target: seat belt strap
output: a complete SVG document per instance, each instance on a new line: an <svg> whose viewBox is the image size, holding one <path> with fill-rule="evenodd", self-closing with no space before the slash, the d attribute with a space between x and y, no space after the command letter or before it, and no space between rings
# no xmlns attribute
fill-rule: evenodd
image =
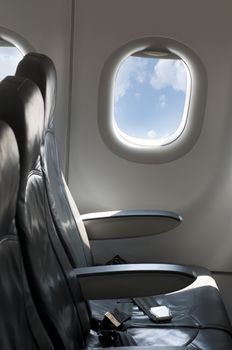
<svg viewBox="0 0 232 350"><path fill-rule="evenodd" d="M134 338L129 334L125 332L117 332L121 343L121 346L136 346L137 344Z"/></svg>
<svg viewBox="0 0 232 350"><path fill-rule="evenodd" d="M115 346L135 346L136 343L132 336L128 334L124 326L124 322L131 318L132 309L133 305L132 303L119 303L119 307L110 312L106 312L105 316L98 329L99 339L101 343L104 347Z"/></svg>
<svg viewBox="0 0 232 350"><path fill-rule="evenodd" d="M112 311L110 311L106 312L104 318L100 324L99 329L98 331L101 332L101 330L115 330L122 329L123 327L123 323L129 319L131 318L131 314L126 313L122 311L118 308L116 308Z"/></svg>
<svg viewBox="0 0 232 350"><path fill-rule="evenodd" d="M108 347L115 346L113 347L128 346L136 346L137 344L133 337L129 334L127 332L123 332L114 330L104 330L99 333L99 338L100 342L103 347Z"/></svg>
<svg viewBox="0 0 232 350"><path fill-rule="evenodd" d="M128 315L128 317L131 317L133 312L133 301L131 300L126 301L124 300L120 301L120 299L117 303L117 305L116 309L121 312L125 314L126 315Z"/></svg>
<svg viewBox="0 0 232 350"><path fill-rule="evenodd" d="M161 305L153 298L155 297L141 297L143 298L137 297L139 298L134 298L132 299L135 304L153 321L157 323L161 321L164 322L169 322L172 318L171 312L169 315L165 320L156 316L151 312L151 308L158 307Z"/></svg>

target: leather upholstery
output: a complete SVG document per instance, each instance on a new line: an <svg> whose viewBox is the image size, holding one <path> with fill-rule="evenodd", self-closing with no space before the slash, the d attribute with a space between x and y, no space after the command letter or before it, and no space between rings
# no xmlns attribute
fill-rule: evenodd
<svg viewBox="0 0 232 350"><path fill-rule="evenodd" d="M7 77L0 85L0 99L2 99L2 107L0 104L0 111L5 110L1 117L10 123L15 133L19 145L21 173L21 182L17 206L16 221L30 289L40 316L47 330L56 349L77 349L84 346L84 329L80 323L78 309L83 306L74 304L74 293L78 298L78 286L72 284L76 282L67 281L67 277L70 271L71 267L57 238L52 219L50 214L45 191L43 178L40 167L39 154L43 123L43 103L41 94L37 86L30 80L18 77ZM86 323L86 332L90 331ZM53 250L56 245L56 252Z"/></svg>
<svg viewBox="0 0 232 350"><path fill-rule="evenodd" d="M163 347L164 350L169 346L176 346L178 350L178 346L183 346L187 349L202 350L231 350L232 346L231 335L227 333L220 330L210 329L197 329L180 327L176 328L162 327L157 328L151 328L153 329L143 328L137 329L135 328L129 329L125 332L133 336L138 346L144 347L148 346L152 346ZM89 347L95 348L99 348L101 344L97 335L92 334L89 339Z"/></svg>
<svg viewBox="0 0 232 350"><path fill-rule="evenodd" d="M88 259L86 254L81 253L79 235L73 213L68 201L68 196L59 166L55 141L54 133L50 130L45 133L44 145L43 164L45 176L45 183L37 166L35 176L30 176L27 181L27 189L23 205L19 206L19 218L23 223L24 230L23 234L26 238L23 243L27 253L27 263L31 267L30 276L38 295L35 296L41 306L42 312L46 312L45 319L47 327L53 335L53 341L56 347L59 343L59 349L66 347L73 349L77 348L77 336L74 331L78 326L78 314L81 319L81 325L84 335L88 334L88 323L85 306L81 304L74 305L72 299L76 290L75 300L80 290L77 285L73 286L73 282L68 279L71 265L84 266ZM209 307L219 307L223 315L219 320L219 330L210 326L209 331L201 330L211 322L212 313L208 314L205 308L202 317L200 311L198 315L204 322L200 326L190 323L180 325L175 324L152 325L152 329L134 326L128 330L134 337L139 345L186 345L197 348L211 349L218 349L221 344L220 349L232 349L232 342L229 330L229 324L223 306L221 310L221 300L216 288L216 304ZM99 346L98 336L88 335L88 346ZM66 236L71 235L77 251L69 252L69 246L74 247L71 241L67 244ZM180 294L176 300L174 295L171 302L175 308L184 296ZM180 306L180 312L190 312L185 303ZM193 309L199 307L194 295L192 299ZM66 286L62 275L62 271L68 283ZM49 209L50 209L55 223L51 220ZM66 326L62 330L62 319ZM25 210L30 214L25 217ZM67 286L72 293L68 294ZM40 118L38 114L32 117ZM70 259L70 254L73 254L73 259ZM74 225L70 225L72 218ZM59 223L56 218L61 218ZM79 309L84 310L81 314ZM63 310L67 310L64 315ZM194 317L194 313L189 316Z"/></svg>
<svg viewBox="0 0 232 350"><path fill-rule="evenodd" d="M56 144L55 136L53 130L49 129L45 133L43 154L42 159L42 167L43 167L46 184L46 188L48 196L51 212L56 228L57 233L60 239L68 257L72 267L82 267L92 265L92 259L89 242L87 236L84 226L80 218L79 211L75 216L72 210L70 210L70 204L67 195L67 188L59 166L58 154Z"/></svg>
<svg viewBox="0 0 232 350"><path fill-rule="evenodd" d="M33 122L31 122L31 115L43 115L44 112L43 101L41 94L37 86L31 81L27 79L22 79L18 77L6 77L0 86L1 100L1 119L7 122L14 131L17 141L20 153L20 173L21 177L20 186L20 194L24 191L26 184L26 177L38 156L40 148L41 140L44 124L42 118L34 118ZM30 100L30 104L25 105L21 102L24 100ZM22 116L19 125L17 114ZM12 99L7 97L12 95Z"/></svg>
<svg viewBox="0 0 232 350"><path fill-rule="evenodd" d="M14 222L19 181L19 158L18 149L15 137L8 125L0 120L0 196L1 200L0 211L0 276L1 276L0 289L0 349L7 350L11 350L15 349L20 350L53 349L53 348L34 307L27 285L23 265L17 234ZM2 99L0 95L0 118L2 110Z"/></svg>
<svg viewBox="0 0 232 350"><path fill-rule="evenodd" d="M1 122L0 125L0 180L1 178L0 187L0 196L1 200L0 211L0 232L2 233L9 232L11 228L15 215L15 211L18 188L19 178L19 161L18 150L14 135L11 130L5 123Z"/></svg>
<svg viewBox="0 0 232 350"><path fill-rule="evenodd" d="M67 187L60 168L54 131L52 127L53 121L53 116L55 101L56 82L57 82L55 66L51 60L45 55L34 53L28 53L19 64L16 71L16 75L31 79L35 82L40 89L44 99L45 111L45 121L44 146L41 151L42 159L41 159L45 177L50 208L58 234L65 250L73 267L92 265L92 259L89 242L85 228L71 195Z"/></svg>
<svg viewBox="0 0 232 350"><path fill-rule="evenodd" d="M56 88L57 84L56 79L56 72L53 63L50 58L45 55L40 54L36 53L30 53L25 55L22 61L18 65L15 75L27 78L35 82L40 88L44 101L44 118L45 128L48 128L52 123L52 119L55 106L56 94ZM41 60L44 63L41 66Z"/></svg>

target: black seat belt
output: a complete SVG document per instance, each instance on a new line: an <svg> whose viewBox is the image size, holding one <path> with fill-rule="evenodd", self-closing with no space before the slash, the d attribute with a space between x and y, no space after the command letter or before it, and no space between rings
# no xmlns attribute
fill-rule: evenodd
<svg viewBox="0 0 232 350"><path fill-rule="evenodd" d="M133 346L137 345L133 337L127 333L125 328L123 326L124 322L130 318L132 314L124 312L125 310L129 311L127 303L122 303L121 307L117 308L110 312L106 312L105 316L98 329L99 339L103 347L116 346ZM121 310L124 309L124 311ZM132 307L131 310L132 312Z"/></svg>
<svg viewBox="0 0 232 350"><path fill-rule="evenodd" d="M136 346L137 344L133 337L127 333L125 332L113 330L104 330L106 331L101 331L99 334L99 338L100 342L103 347L110 347L115 346L113 347L128 346Z"/></svg>
<svg viewBox="0 0 232 350"><path fill-rule="evenodd" d="M169 317L168 315L164 321L164 319L160 319L157 315L156 317L152 312L151 314L151 308L155 307L159 307L161 305L153 298L155 297L137 297L139 298L134 298L132 299L135 304L153 321L157 323L158 322L162 321L163 322L169 322L172 318L171 312L170 314L169 312Z"/></svg>

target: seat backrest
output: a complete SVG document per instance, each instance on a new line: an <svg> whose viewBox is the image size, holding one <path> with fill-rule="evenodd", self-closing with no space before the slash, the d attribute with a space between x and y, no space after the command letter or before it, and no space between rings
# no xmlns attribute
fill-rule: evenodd
<svg viewBox="0 0 232 350"><path fill-rule="evenodd" d="M53 348L49 339L38 316L28 289L27 282L24 270L17 233L15 225L15 219L16 204L19 181L19 157L17 144L13 132L8 125L0 120L0 196L1 200L0 209L0 292L0 349L8 350L12 350L16 349L21 350L48 349L52 350Z"/></svg>
<svg viewBox="0 0 232 350"><path fill-rule="evenodd" d="M44 108L42 96L38 87L28 79L17 77L6 77L0 85L0 118L6 121L12 128L15 134L19 148L20 158L20 172L21 176L16 215L16 223L18 231L30 289L40 316L53 343L55 349L75 350L85 346L85 338L89 331L88 314L84 304L78 303L79 287L76 280L69 278L72 267L57 236L49 209L45 187L40 165L40 152L44 118ZM79 316L82 309L81 321Z"/></svg>
<svg viewBox="0 0 232 350"><path fill-rule="evenodd" d="M60 168L56 142L53 124L53 115L55 103L56 87L56 71L53 62L46 55L35 53L28 53L19 64L16 71L16 75L31 79L35 82L40 89L44 100L45 110L44 129L43 148L41 152L42 160L42 166L44 173L49 203L49 205L57 232L68 257L73 267L80 267L92 265L92 257L89 242L86 231L78 210L66 184Z"/></svg>

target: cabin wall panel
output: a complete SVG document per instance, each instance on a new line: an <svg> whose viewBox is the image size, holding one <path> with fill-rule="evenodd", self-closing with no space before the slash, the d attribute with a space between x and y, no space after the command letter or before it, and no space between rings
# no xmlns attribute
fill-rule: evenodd
<svg viewBox="0 0 232 350"><path fill-rule="evenodd" d="M231 97L232 87L232 43L231 39L232 25L231 18L232 4L230 0L217 1L207 0L202 2L179 0L172 2L168 0L119 0L115 1L103 0L79 0L76 7L74 39L72 109L70 137L69 172L69 182L72 192L81 212L124 209L163 209L176 211L184 217L184 223L176 230L157 236L134 240L91 242L96 261L104 261L118 252L131 261L163 261L199 264L210 268L228 271L232 270L231 237L232 218L231 211L232 196L231 175L232 159L231 119L232 101ZM201 134L196 144L191 151L184 156L172 162L161 164L146 164L134 163L120 158L109 150L102 140L98 128L97 120L98 102L98 87L101 71L106 60L115 50L129 41L148 35L164 35L182 42L196 52L206 67L209 87L203 126Z"/></svg>
<svg viewBox="0 0 232 350"><path fill-rule="evenodd" d="M69 94L69 77L70 55L71 9L72 11L72 0L22 0L18 1L12 0L0 1L0 26L11 30L19 34L29 42L36 51L46 54L52 58L56 66L58 78L58 88L56 112L56 119L55 123L59 144L60 157L63 167L65 166L66 146L67 125Z"/></svg>

